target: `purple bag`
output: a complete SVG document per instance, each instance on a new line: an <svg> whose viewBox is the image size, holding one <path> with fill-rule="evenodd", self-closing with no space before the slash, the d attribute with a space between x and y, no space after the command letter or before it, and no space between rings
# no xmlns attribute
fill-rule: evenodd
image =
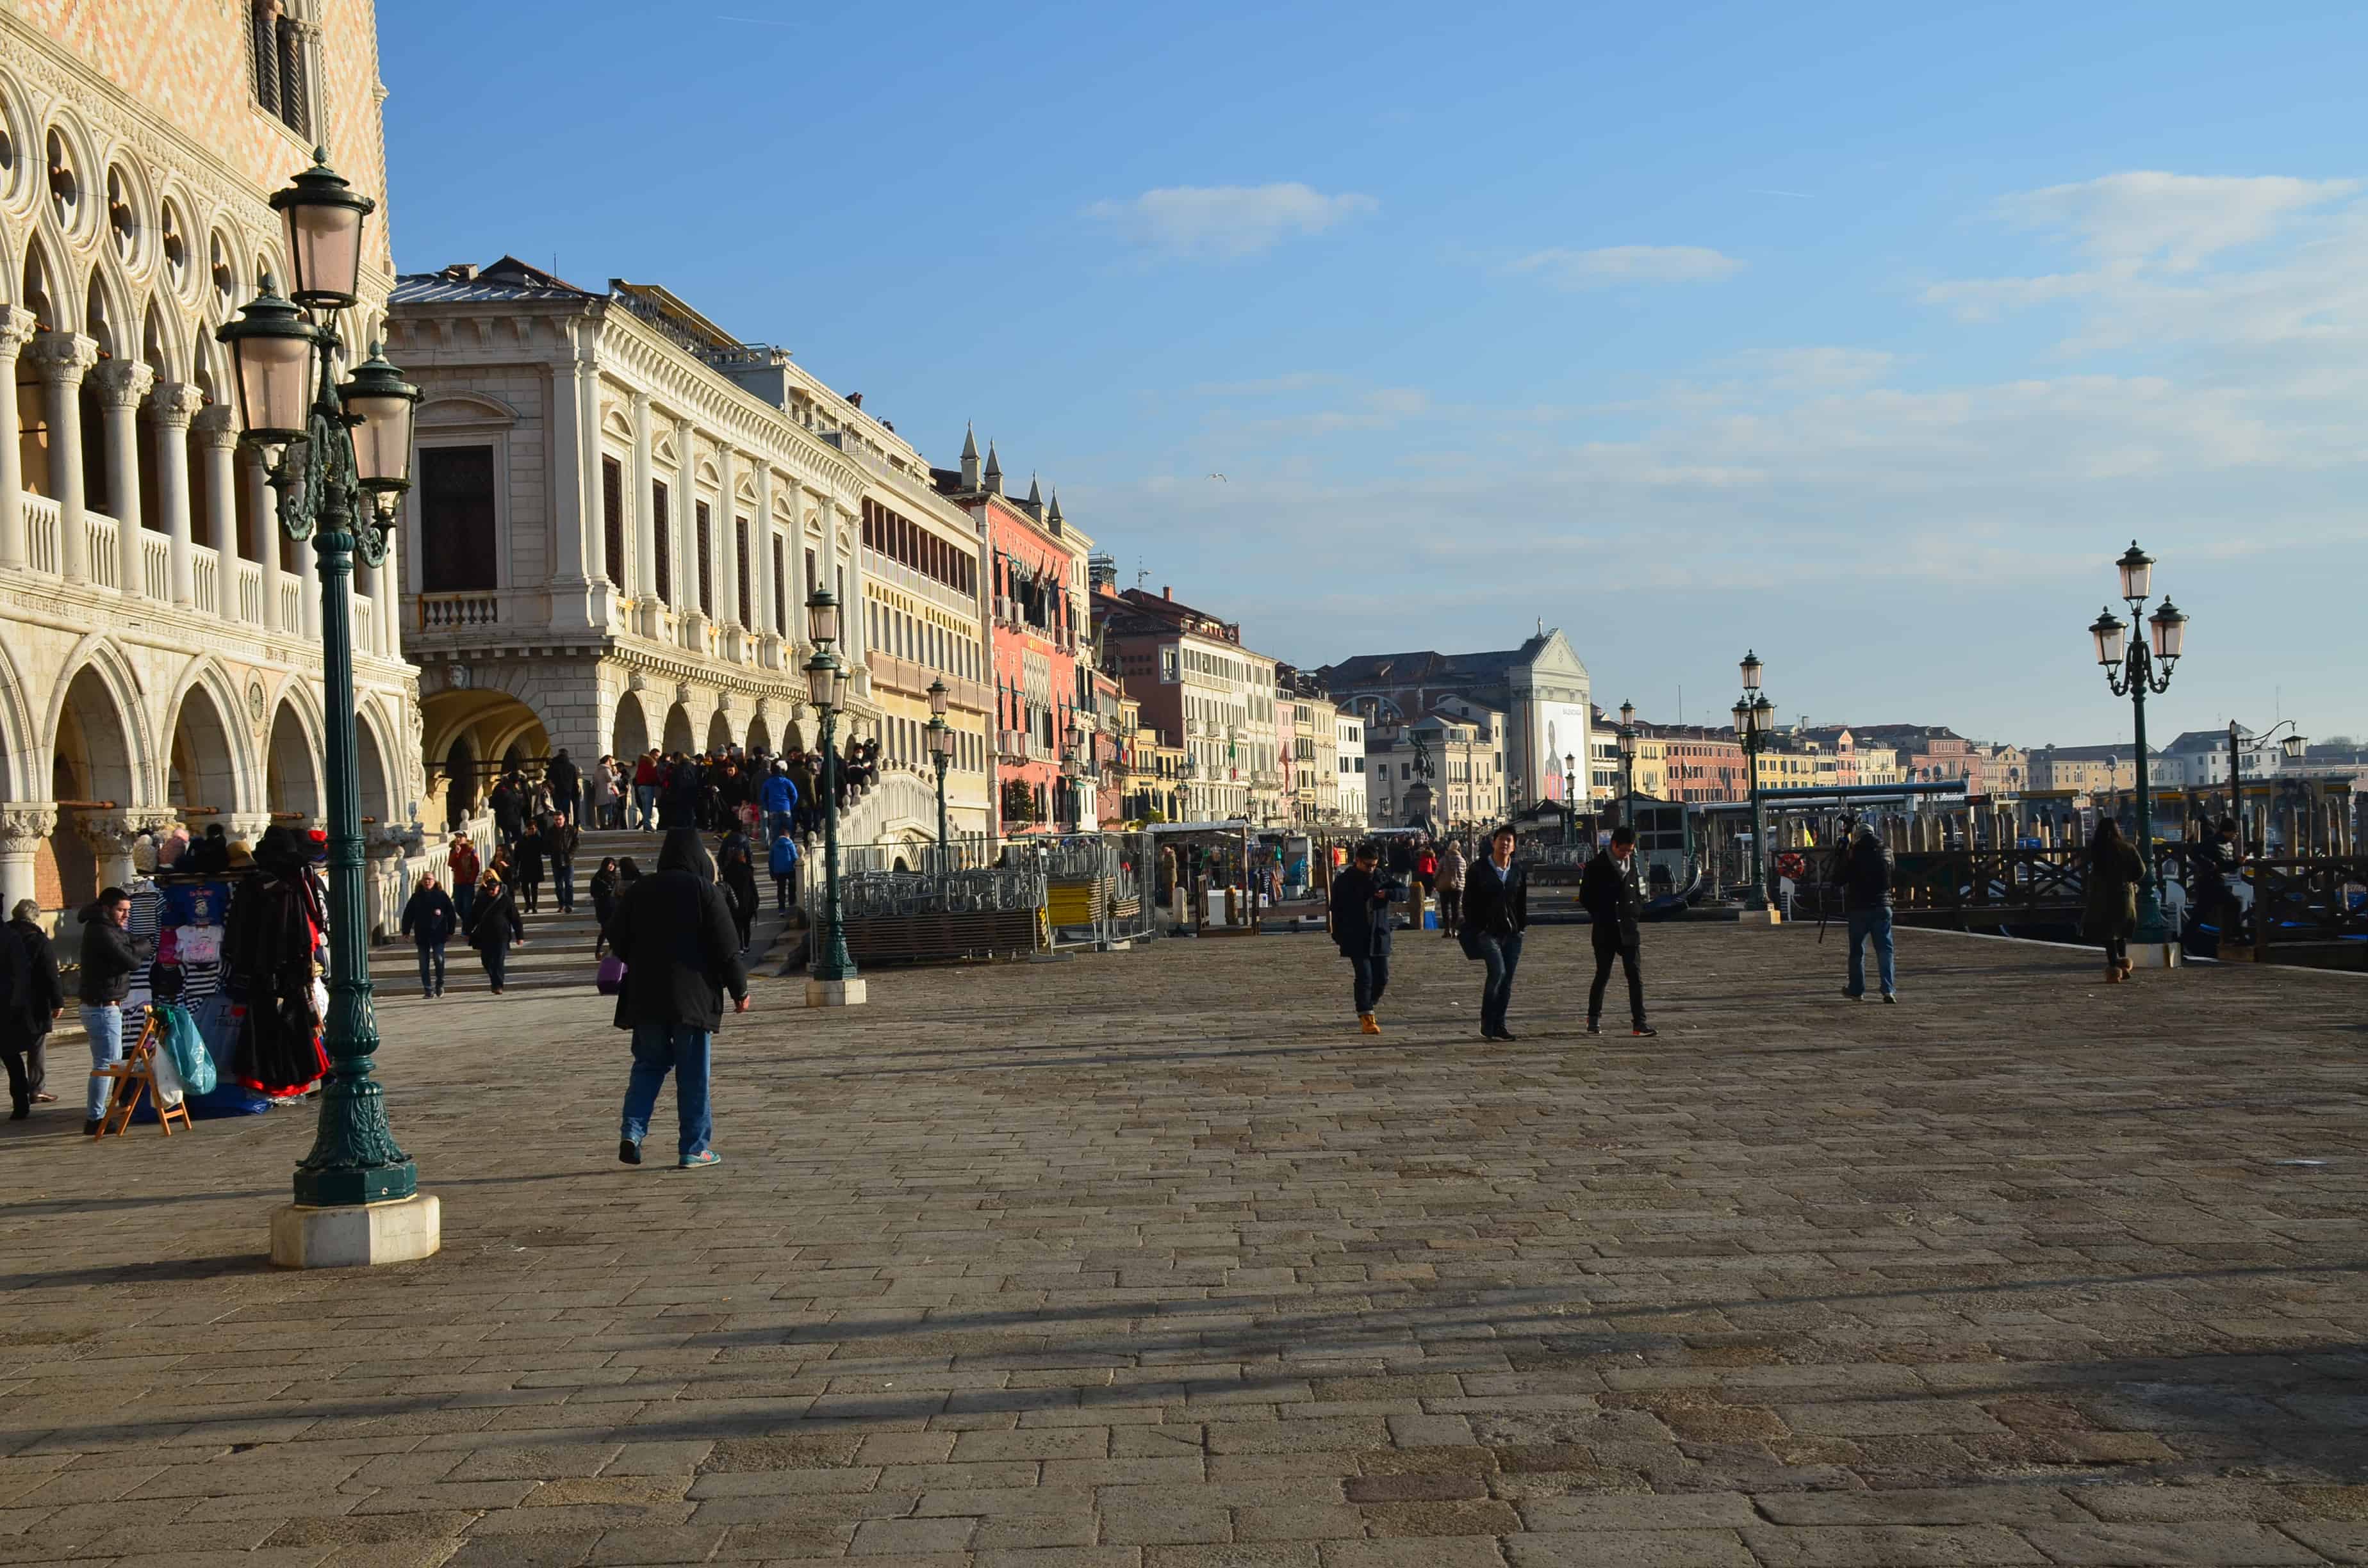
<svg viewBox="0 0 2368 1568"><path fill-rule="evenodd" d="M599 994L609 995L618 994L622 987L627 967L620 958L612 953L604 956L600 959L596 974L596 986Z"/></svg>

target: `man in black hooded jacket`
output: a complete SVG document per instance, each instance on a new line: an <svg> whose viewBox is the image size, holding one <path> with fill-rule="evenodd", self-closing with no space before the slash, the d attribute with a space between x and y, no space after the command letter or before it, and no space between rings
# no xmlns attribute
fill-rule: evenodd
<svg viewBox="0 0 2368 1568"><path fill-rule="evenodd" d="M629 1165L641 1164L641 1144L667 1073L675 1075L678 1110L678 1166L689 1169L718 1165L722 1158L708 1146L712 1134L709 1086L713 1037L721 1023L723 993L729 990L738 1014L749 1009L748 989L735 922L696 829L668 830L654 873L638 880L623 896L608 927L609 941L627 968L614 1013L616 1028L632 1030L633 1061L623 1109L619 1158Z"/></svg>
<svg viewBox="0 0 2368 1568"><path fill-rule="evenodd" d="M1656 1033L1647 1023L1640 971L1639 907L1634 861L1634 827L1623 824L1612 830L1610 844L1588 863L1582 877L1580 900L1591 917L1590 927L1596 967L1589 994L1587 1028L1590 1034L1600 1033L1600 1021L1611 967L1615 961L1623 967L1632 1013L1632 1035L1649 1038Z"/></svg>

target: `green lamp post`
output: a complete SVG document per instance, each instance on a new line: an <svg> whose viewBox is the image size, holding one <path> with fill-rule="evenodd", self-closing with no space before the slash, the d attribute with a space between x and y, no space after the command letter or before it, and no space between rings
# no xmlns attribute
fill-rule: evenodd
<svg viewBox="0 0 2368 1568"><path fill-rule="evenodd" d="M359 799L350 585L357 555L375 568L388 557L396 501L409 486L413 414L420 394L376 348L341 386L333 378L343 347L326 318L357 303L364 220L376 205L333 172L317 148L314 165L269 201L283 216L294 289L284 298L267 276L260 295L216 334L232 353L244 440L262 460L281 528L291 540L312 540L319 567L326 741L329 999L324 1044L331 1061L314 1146L294 1173L294 1203L310 1210L388 1203L416 1197L416 1167L393 1140L371 1063L378 1045L368 958L362 836Z"/></svg>
<svg viewBox="0 0 2368 1568"><path fill-rule="evenodd" d="M816 651L804 666L811 698L818 712L824 770L820 787L824 799L825 844L824 929L818 936L809 993L810 1006L862 1001L861 982L845 939L838 847L837 775L841 765L835 741L835 723L838 711L845 706L851 683L851 675L833 649L839 637L840 607L829 588L818 588L806 604L808 632Z"/></svg>
<svg viewBox="0 0 2368 1568"><path fill-rule="evenodd" d="M1632 703L1624 700L1619 711L1621 722L1617 733L1617 747L1622 775L1622 790L1620 819L1622 824L1633 828L1634 824L1634 767L1638 747L1638 735L1634 724L1635 710Z"/></svg>
<svg viewBox="0 0 2368 1568"><path fill-rule="evenodd" d="M2127 639L2128 627L2107 608L2089 627L2096 655L2112 694L2132 699L2135 737L2138 847L2143 863L2134 941L2165 946L2175 939L2163 912L2156 872L2152 814L2153 799L2146 730L2145 699L2166 691L2182 648L2186 618L2167 597L2146 622L2151 641ZM2134 542L2116 563L2122 593L2134 619L2141 615L2151 592L2151 559Z"/></svg>
<svg viewBox="0 0 2368 1568"><path fill-rule="evenodd" d="M1759 690L1763 665L1754 652L1748 651L1739 667L1745 691L1732 710L1736 736L1745 758L1752 834L1752 877L1745 907L1754 910L1765 908L1768 891L1764 848L1765 826L1762 817L1760 778L1756 760L1773 731L1773 703Z"/></svg>
<svg viewBox="0 0 2368 1568"><path fill-rule="evenodd" d="M940 873L951 870L946 779L951 756L953 733L946 719L951 693L941 679L933 679L928 692L931 716L927 727L928 746L934 765Z"/></svg>

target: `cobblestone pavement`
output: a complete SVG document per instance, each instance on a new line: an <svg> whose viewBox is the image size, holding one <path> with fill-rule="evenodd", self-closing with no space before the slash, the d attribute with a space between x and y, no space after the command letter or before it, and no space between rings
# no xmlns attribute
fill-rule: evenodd
<svg viewBox="0 0 2368 1568"><path fill-rule="evenodd" d="M852 1560L900 1568L1482 1568L2368 1562L2368 1131L2361 1078L2367 980L2202 968L2107 989L2085 953L1903 931L1904 1006L1843 1002L1838 946L1805 928L1649 928L1658 1040L1579 1031L1584 930L1535 933L1508 1045L1476 1040L1477 972L1445 941L1406 937L1378 1040L1352 1033L1345 970L1320 937L1184 942L1076 961L875 976L870 1008L809 1015L792 981L769 981L721 1048L716 1171L614 1163L625 1048L586 989L383 1006L394 1121L446 1208L442 1256L383 1271L281 1274L261 1263L268 1219L313 1131L302 1111L92 1145L69 1113L0 1127L0 1562L546 1565Z"/></svg>

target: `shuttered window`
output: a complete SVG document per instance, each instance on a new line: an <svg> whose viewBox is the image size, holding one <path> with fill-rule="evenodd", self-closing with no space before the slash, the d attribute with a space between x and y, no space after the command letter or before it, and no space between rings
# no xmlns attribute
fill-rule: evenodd
<svg viewBox="0 0 2368 1568"><path fill-rule="evenodd" d="M614 584L623 586L625 556L624 531L623 478L620 462L617 459L603 457L602 461L603 547L601 573Z"/></svg>
<svg viewBox="0 0 2368 1568"><path fill-rule="evenodd" d="M734 619L745 627L754 627L750 592L750 526L748 518L743 517L735 518L735 585Z"/></svg>
<svg viewBox="0 0 2368 1568"><path fill-rule="evenodd" d="M655 593L660 600L669 605L674 604L674 586L672 579L672 540L669 512L669 492L663 481L653 483L653 517L655 534Z"/></svg>
<svg viewBox="0 0 2368 1568"><path fill-rule="evenodd" d="M422 572L422 591L431 593L489 591L497 586L494 454L491 446L427 448L417 453Z"/></svg>
<svg viewBox="0 0 2368 1568"><path fill-rule="evenodd" d="M701 614L712 617L713 612L712 554L711 507L705 501L695 501L694 508L697 559L697 608Z"/></svg>

